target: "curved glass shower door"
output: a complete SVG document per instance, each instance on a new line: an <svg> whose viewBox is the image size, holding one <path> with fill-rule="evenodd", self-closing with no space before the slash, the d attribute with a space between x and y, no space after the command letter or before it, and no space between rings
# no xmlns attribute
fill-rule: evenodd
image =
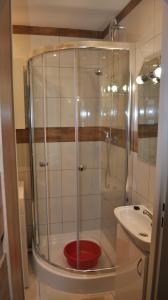
<svg viewBox="0 0 168 300"><path fill-rule="evenodd" d="M103 271L112 268L116 265L115 256L116 226L113 210L117 206L125 204L126 196L127 156L128 121L127 116L129 97L129 51L110 47L111 43L97 47L93 45L84 48L76 45L67 49L56 47L54 51L47 52L36 56L29 61L31 127L30 131L31 135L32 171L34 191L34 227L35 247L38 253L51 263L62 269L77 269L82 272L80 256L81 246L80 240L92 241L101 247L102 255L95 265L87 268L84 272ZM76 265L70 263L64 255L64 246L73 241L77 241L76 256Z"/></svg>
<svg viewBox="0 0 168 300"><path fill-rule="evenodd" d="M129 51L125 50L97 49L77 49L77 56L78 96L78 153L79 177L78 214L79 240L90 240L96 242L101 248L102 254L95 269L109 268L116 265L115 257L116 227L116 221L114 215L114 208L118 206L125 205L126 201L127 159L128 160L127 138L128 134L128 119L129 91L128 93L130 79L129 70Z"/></svg>
<svg viewBox="0 0 168 300"><path fill-rule="evenodd" d="M44 91L42 87L45 80L45 74L43 66L43 57L41 56L29 63L30 95L30 120L31 132L30 136L31 150L31 155L32 159L31 163L32 171L32 185L34 197L33 198L33 204L34 218L33 222L34 226L34 239L38 250L42 256L48 259L49 257L49 240L48 203L46 200L48 196L47 165L48 165L47 159L46 146L46 133L45 126L46 122L45 107L45 96Z"/></svg>

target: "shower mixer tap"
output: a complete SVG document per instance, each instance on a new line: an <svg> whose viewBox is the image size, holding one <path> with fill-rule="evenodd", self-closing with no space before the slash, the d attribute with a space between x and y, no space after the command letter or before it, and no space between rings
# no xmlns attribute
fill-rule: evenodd
<svg viewBox="0 0 168 300"><path fill-rule="evenodd" d="M82 171L86 170L87 166L86 168L86 165L80 164L78 168L80 170L78 171Z"/></svg>
<svg viewBox="0 0 168 300"><path fill-rule="evenodd" d="M45 167L48 166L48 162L39 162L39 166L41 167Z"/></svg>
<svg viewBox="0 0 168 300"><path fill-rule="evenodd" d="M116 136L112 137L111 129L110 127L110 131L104 131L105 135L105 142L111 144L111 143L116 144L117 144L118 140L118 138Z"/></svg>

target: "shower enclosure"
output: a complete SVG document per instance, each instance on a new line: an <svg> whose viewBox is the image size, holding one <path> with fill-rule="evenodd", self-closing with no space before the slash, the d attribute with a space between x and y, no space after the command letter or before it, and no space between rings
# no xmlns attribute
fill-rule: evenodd
<svg viewBox="0 0 168 300"><path fill-rule="evenodd" d="M87 42L55 46L38 51L28 62L28 73L30 92L30 139L32 168L34 227L34 248L36 253L46 261L62 270L67 270L79 274L98 274L108 272L115 269L115 252L116 226L113 211L116 206L125 205L127 200L126 186L128 169L129 131L130 87L130 52L129 45L109 42ZM95 241L102 248L102 254L97 264L94 268L87 270L80 270L80 240L86 240ZM63 254L64 246L72 240L77 241L77 267L72 270Z"/></svg>

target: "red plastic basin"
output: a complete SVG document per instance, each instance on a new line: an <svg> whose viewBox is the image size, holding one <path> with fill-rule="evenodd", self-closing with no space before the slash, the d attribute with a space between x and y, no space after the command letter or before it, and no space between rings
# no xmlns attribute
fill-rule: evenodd
<svg viewBox="0 0 168 300"><path fill-rule="evenodd" d="M79 268L82 269L88 269L93 267L97 265L99 257L101 256L101 249L99 245L92 241L84 240L80 240L79 243ZM69 243L64 247L64 254L67 259L68 264L72 267L75 268L77 268L77 241L73 241Z"/></svg>

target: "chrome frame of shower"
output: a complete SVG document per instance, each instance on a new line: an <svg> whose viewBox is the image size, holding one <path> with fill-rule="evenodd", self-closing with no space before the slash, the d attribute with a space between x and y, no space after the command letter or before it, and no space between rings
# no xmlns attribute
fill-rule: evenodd
<svg viewBox="0 0 168 300"><path fill-rule="evenodd" d="M91 49L114 50L125 50L129 51L129 67L130 75L128 104L127 127L127 133L126 140L127 138L126 147L126 157L127 155L126 164L126 185L128 180L128 169L130 149L130 139L131 121L132 99L132 88L133 90L132 81L132 64L131 59L133 56L134 48L135 48L134 44L128 43L123 43L107 41L81 41L83 42L67 43L57 45L53 45L46 47L33 51L32 56L28 58L27 70L30 70L30 64L31 60L37 56L42 55L47 53L61 50L78 49ZM70 268L66 267L62 267L53 263L48 259L39 253L37 245L36 246L34 242L34 248L38 256L51 265L61 270L83 275L104 274L115 271L118 266L107 267L100 269L94 269L83 270ZM29 126L33 126L33 115L31 110L29 116ZM33 166L33 154L31 150L30 161ZM32 95L30 98L30 104L29 109L32 110ZM31 130L29 130L30 142L32 142ZM125 187L125 205L126 203L126 194L127 196L126 186ZM75 97L78 96L75 92L74 101L77 102ZM78 134L75 134L75 143L78 136ZM77 222L77 228L79 232L79 222ZM79 206L77 202L77 211L79 211ZM34 177L34 172L33 172L31 177ZM35 211L33 213L35 219ZM78 168L78 162L76 167ZM78 169L76 171L78 175ZM34 205L34 211L36 209ZM34 178L33 179L33 185L34 183ZM76 53L76 51L73 52ZM75 120L76 123L76 117ZM79 202L79 200L76 201ZM34 227L33 230L34 233ZM78 199L78 194L77 197ZM47 215L48 217L48 212Z"/></svg>

